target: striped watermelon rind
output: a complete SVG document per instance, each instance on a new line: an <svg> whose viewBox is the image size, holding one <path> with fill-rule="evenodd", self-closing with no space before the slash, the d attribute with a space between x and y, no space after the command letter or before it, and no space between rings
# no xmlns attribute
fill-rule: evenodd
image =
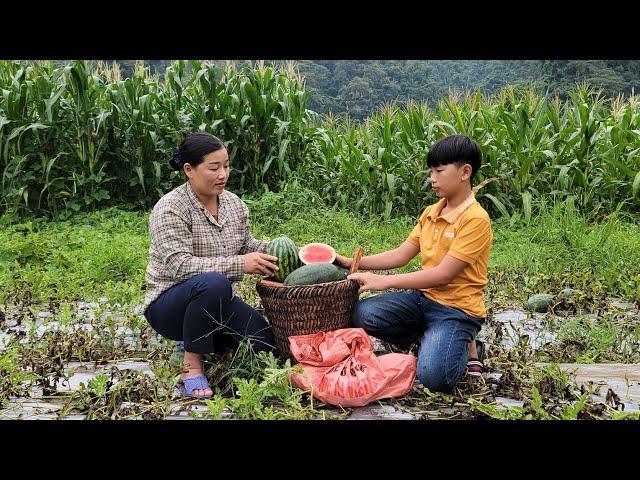
<svg viewBox="0 0 640 480"><path fill-rule="evenodd" d="M266 250L267 254L278 257L277 263L279 270L275 272L272 278L277 281L284 282L287 276L302 265L298 256L298 249L293 240L286 236L279 236L270 242Z"/></svg>

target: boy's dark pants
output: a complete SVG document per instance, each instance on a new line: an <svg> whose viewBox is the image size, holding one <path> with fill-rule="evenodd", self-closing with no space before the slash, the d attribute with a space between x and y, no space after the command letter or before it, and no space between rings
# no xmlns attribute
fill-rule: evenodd
<svg viewBox="0 0 640 480"><path fill-rule="evenodd" d="M393 344L401 348L408 348L423 335L418 352L417 377L420 382L431 391L447 392L459 381L465 371L468 355L468 343L474 340L484 322L483 318L473 317L459 310L428 299L418 290L393 292L373 296L357 303L352 316L354 326L362 328L370 335Z"/></svg>

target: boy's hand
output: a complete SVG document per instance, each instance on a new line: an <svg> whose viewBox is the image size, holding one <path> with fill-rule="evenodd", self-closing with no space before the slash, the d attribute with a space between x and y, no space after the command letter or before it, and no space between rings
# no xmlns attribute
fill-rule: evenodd
<svg viewBox="0 0 640 480"><path fill-rule="evenodd" d="M342 267L345 268L349 269L351 267L353 260L354 259L350 258L337 254L336 253L336 258L335 262Z"/></svg>
<svg viewBox="0 0 640 480"><path fill-rule="evenodd" d="M348 275L348 279L357 281L360 285L359 293L362 293L366 291L381 291L389 289L387 276L383 275L379 275L369 272L360 272Z"/></svg>

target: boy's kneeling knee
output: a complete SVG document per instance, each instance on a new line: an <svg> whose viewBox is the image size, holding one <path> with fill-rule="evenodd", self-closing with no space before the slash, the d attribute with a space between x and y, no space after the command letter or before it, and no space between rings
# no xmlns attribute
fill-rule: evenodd
<svg viewBox="0 0 640 480"><path fill-rule="evenodd" d="M365 306L363 307L361 302L358 302L354 308L352 315L352 323L354 327L363 329L366 331L371 329L371 324L370 320L372 315L369 309Z"/></svg>
<svg viewBox="0 0 640 480"><path fill-rule="evenodd" d="M447 381L446 375L437 371L434 369L422 369L417 372L417 378L423 386L427 388L432 392L438 392L447 393L452 389L456 382Z"/></svg>

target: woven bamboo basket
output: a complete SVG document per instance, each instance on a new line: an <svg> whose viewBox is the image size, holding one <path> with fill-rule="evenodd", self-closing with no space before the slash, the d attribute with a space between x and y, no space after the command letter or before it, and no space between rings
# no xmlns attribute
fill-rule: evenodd
<svg viewBox="0 0 640 480"><path fill-rule="evenodd" d="M289 347L289 336L311 334L322 331L326 332L349 327L351 323L351 317L352 311L358 299L359 284L353 280L344 280L312 285L288 286L278 283L265 280L261 280L256 286L257 292L261 299L265 315L271 325L277 347L282 357L293 359ZM355 253L351 274L357 270L361 254L359 249Z"/></svg>

